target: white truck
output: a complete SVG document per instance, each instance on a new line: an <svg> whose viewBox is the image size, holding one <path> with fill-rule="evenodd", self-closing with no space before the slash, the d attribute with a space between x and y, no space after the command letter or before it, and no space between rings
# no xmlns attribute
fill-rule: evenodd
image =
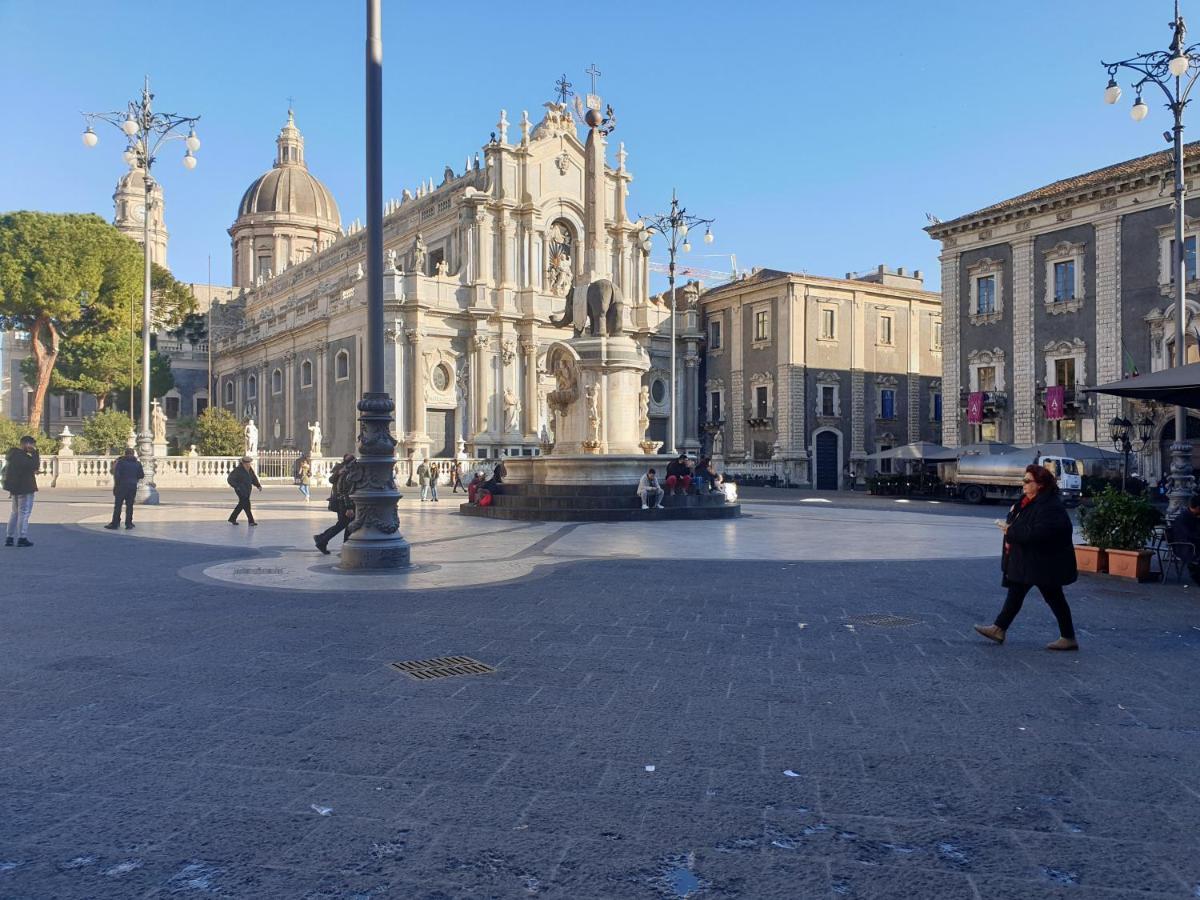
<svg viewBox="0 0 1200 900"><path fill-rule="evenodd" d="M1064 500L1068 504L1077 503L1081 493L1081 470L1075 458L1043 455L1035 448L992 455L971 454L960 456L956 463L948 463L942 478L950 495L976 504L988 499L1015 500L1021 496L1023 476L1028 465L1037 464L1047 468L1056 478Z"/></svg>

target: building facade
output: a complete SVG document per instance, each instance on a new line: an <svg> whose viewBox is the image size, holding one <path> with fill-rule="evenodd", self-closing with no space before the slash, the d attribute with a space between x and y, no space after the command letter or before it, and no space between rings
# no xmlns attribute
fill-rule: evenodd
<svg viewBox="0 0 1200 900"><path fill-rule="evenodd" d="M1135 409L1119 398L1084 393L1081 388L1169 367L1175 357L1176 311L1170 258L1174 241L1171 204L1171 153L1160 152L1068 178L926 229L941 245L943 307L946 321L943 382L948 404L944 427L945 444L955 446L977 440L997 440L1026 445L1061 439L1111 447L1108 422L1119 415L1134 419L1149 411L1156 420L1154 439L1141 460L1141 474L1157 478L1174 437L1173 409ZM1200 233L1200 199L1187 202L1187 291L1185 360L1197 360L1196 298L1200 293L1195 247ZM1185 147L1185 177L1191 187L1200 184L1200 142ZM1056 403L1046 404L1049 389L1060 389L1064 404L1060 419ZM1200 420L1191 417L1188 431L1200 437Z"/></svg>
<svg viewBox="0 0 1200 900"><path fill-rule="evenodd" d="M563 314L569 289L594 277L610 278L625 297L625 328L651 357L652 371L661 371L670 352L668 310L649 296L648 234L627 215L626 200L631 178L622 144L613 167L604 164L604 135L597 134L600 161L589 166L568 105L549 102L538 125L525 116L513 127L502 112L492 140L458 169L447 165L439 183L431 179L384 205L386 375L396 407L398 453L409 458L448 457L464 451L479 457L538 454L553 440L545 395L555 387L544 363L548 345L572 334L551 320ZM256 424L263 449L309 448L319 422L322 453L332 456L355 449L357 403L364 381L366 316L365 231L353 224L342 233L334 199L307 169L300 134L291 115L277 141L276 166L247 190L230 231L236 298L213 309L215 403ZM670 411L669 397L651 411L651 432ZM590 228L584 213L594 196L597 222ZM279 187L286 176L293 188Z"/></svg>
<svg viewBox="0 0 1200 900"><path fill-rule="evenodd" d="M764 269L702 293L700 300L704 333L701 412L708 447L730 473L772 474L784 483L836 490L877 467L867 465L866 455L918 440L941 440L941 302L937 294L924 290L920 272L891 271L881 265L875 273L838 279Z"/></svg>

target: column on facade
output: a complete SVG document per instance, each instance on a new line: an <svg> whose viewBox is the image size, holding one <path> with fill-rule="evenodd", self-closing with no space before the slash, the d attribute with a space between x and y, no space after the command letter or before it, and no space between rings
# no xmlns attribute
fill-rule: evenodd
<svg viewBox="0 0 1200 900"><path fill-rule="evenodd" d="M1122 376L1121 352L1122 344L1122 323L1120 289L1120 218L1112 218L1096 224L1095 254L1097 269L1095 274L1096 294L1096 385L1119 380ZM1097 419L1102 425L1102 430L1111 419L1121 415L1121 398L1097 393L1095 397L1098 408Z"/></svg>
<svg viewBox="0 0 1200 900"><path fill-rule="evenodd" d="M697 452L700 446L698 438L699 426L697 419L699 403L699 386L698 382L700 361L697 344L688 339L684 354L684 407L682 419L683 427L682 439L679 443L679 449Z"/></svg>
<svg viewBox="0 0 1200 900"><path fill-rule="evenodd" d="M851 440L850 459L862 459L865 455L865 425L866 407L864 370L866 354L866 309L861 297L856 293L850 301L852 322L851 335Z"/></svg>
<svg viewBox="0 0 1200 900"><path fill-rule="evenodd" d="M1032 444L1036 439L1037 378L1034 330L1034 237L1026 235L1012 241L1013 263L1013 369L1012 394L1009 407L1013 416L1014 439L1017 444Z"/></svg>
<svg viewBox="0 0 1200 900"><path fill-rule="evenodd" d="M520 344L524 365L523 377L524 395L523 405L524 409L524 417L523 432L527 439L537 439L540 410L539 407L537 357L537 347L536 324L531 327L531 333L522 339Z"/></svg>
<svg viewBox="0 0 1200 900"><path fill-rule="evenodd" d="M488 380L486 371L490 338L488 334L476 333L471 340L472 358L470 368L471 381L470 398L473 438L477 439L484 434L490 425L487 413L488 399L487 388Z"/></svg>
<svg viewBox="0 0 1200 900"><path fill-rule="evenodd" d="M510 288L513 284L513 275L510 257L510 250L513 239L513 226L511 216L506 208L502 207L496 211L499 252L499 258L497 262L497 279L500 286Z"/></svg>
<svg viewBox="0 0 1200 900"><path fill-rule="evenodd" d="M295 446L295 433L294 370L296 355L294 351L289 351L284 354L284 368L283 372L284 384L285 434L285 442L290 446Z"/></svg>
<svg viewBox="0 0 1200 900"><path fill-rule="evenodd" d="M411 389L409 397L409 422L410 440L416 444L426 439L425 376L423 355L423 335L418 325L405 329L405 336L409 349L411 381Z"/></svg>
<svg viewBox="0 0 1200 900"><path fill-rule="evenodd" d="M315 414L321 423L326 434L330 433L331 424L326 407L327 388L326 383L326 361L327 349L326 344L322 343L315 349L316 361L316 393Z"/></svg>
<svg viewBox="0 0 1200 900"><path fill-rule="evenodd" d="M907 306L908 341L907 366L907 380L908 442L914 442L922 439L920 424L921 420L920 394L921 358L921 311L911 300Z"/></svg>
<svg viewBox="0 0 1200 900"><path fill-rule="evenodd" d="M259 365L258 382L262 399L256 412L260 434L266 439L260 442L273 449L279 449L275 445L273 428L270 420L271 408L271 385L269 361L265 359Z"/></svg>
<svg viewBox="0 0 1200 900"><path fill-rule="evenodd" d="M943 397L942 443L948 447L958 447L962 442L960 436L960 424L962 413L959 402L960 382L959 253L954 247L954 238L944 238L943 243L944 250L940 257L941 263L943 341L942 357L943 361L942 383Z"/></svg>
<svg viewBox="0 0 1200 900"><path fill-rule="evenodd" d="M723 413L729 428L726 436L729 442L729 457L735 461L743 461L745 457L745 433L746 427L744 385L744 334L742 308L742 300L735 299L731 307L731 317L729 349L730 357L730 380L729 409L727 413Z"/></svg>

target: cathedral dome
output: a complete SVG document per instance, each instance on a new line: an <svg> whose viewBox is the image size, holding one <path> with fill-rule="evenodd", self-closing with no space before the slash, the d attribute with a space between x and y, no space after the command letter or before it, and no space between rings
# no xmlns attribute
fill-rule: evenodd
<svg viewBox="0 0 1200 900"><path fill-rule="evenodd" d="M337 204L328 188L308 171L304 158L304 144L302 135L295 125L293 115L289 109L287 122L277 139L277 158L273 168L256 179L245 192L239 205L238 218L257 215L269 215L275 218L298 217L317 221L320 225L340 230L340 215Z"/></svg>

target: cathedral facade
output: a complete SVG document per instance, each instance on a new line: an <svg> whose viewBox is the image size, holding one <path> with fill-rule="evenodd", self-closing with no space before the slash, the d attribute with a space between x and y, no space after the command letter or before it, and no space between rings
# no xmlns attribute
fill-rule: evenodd
<svg viewBox="0 0 1200 900"><path fill-rule="evenodd" d="M598 277L610 279L625 297L624 327L652 358L646 384L661 397L670 357L670 310L649 292L649 234L626 213L630 175L623 144L618 149L615 168L604 163L604 136L591 185L587 184L585 150L568 104L549 102L536 126L526 114L512 125L503 111L491 140L458 170L447 165L438 184L432 178L384 205L386 359L387 386L396 403L397 455L414 459L451 457L462 451L479 458L538 454L554 440L545 396L555 388L544 359L551 343L571 336L570 328L553 324L564 312L571 287ZM214 307L214 403L244 420L255 419L262 449L307 448L319 422L324 456L355 450L356 403L364 386L366 328L365 231L354 223L343 230L332 194L307 170L302 137L291 114L278 139L275 165L245 192L230 232L236 299ZM670 396L652 408L650 434L665 435ZM695 416L681 416L681 434L695 434ZM592 226L584 215L589 190L596 199Z"/></svg>

